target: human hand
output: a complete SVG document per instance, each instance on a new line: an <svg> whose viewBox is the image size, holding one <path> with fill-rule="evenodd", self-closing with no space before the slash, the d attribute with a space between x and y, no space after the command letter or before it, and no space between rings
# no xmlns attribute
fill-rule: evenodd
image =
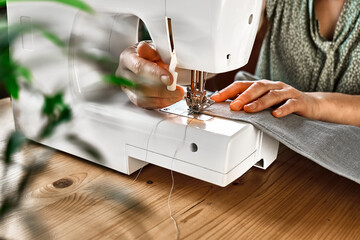
<svg viewBox="0 0 360 240"><path fill-rule="evenodd" d="M127 94L131 102L140 107L150 109L154 109L166 107L179 101L184 97L184 90L178 85L175 91L167 91L167 85L172 85L173 79L171 74L168 70L168 66L162 62L160 57L150 42L141 42L136 46L129 47L120 54L120 60L116 75L131 79L139 85L134 89L123 87L123 91Z"/></svg>
<svg viewBox="0 0 360 240"><path fill-rule="evenodd" d="M316 93L304 93L282 82L278 82L266 80L260 80L258 81L241 81L235 82L222 90L211 97L215 102L222 102L226 100L236 98L230 104L231 110L236 111L244 110L246 112L253 113L258 112L273 106L280 104L272 113L275 118L283 117L292 113L295 113L311 119L319 119L318 112L319 114L319 99Z"/></svg>

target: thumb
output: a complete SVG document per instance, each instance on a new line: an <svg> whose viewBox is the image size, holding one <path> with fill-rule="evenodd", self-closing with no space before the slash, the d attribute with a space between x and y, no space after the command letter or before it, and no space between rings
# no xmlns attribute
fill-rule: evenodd
<svg viewBox="0 0 360 240"><path fill-rule="evenodd" d="M161 61L161 58L157 51L149 44L146 42L140 42L138 46L137 45L137 50L138 56L147 60L154 62L159 66L163 68L168 70L169 69L169 65L166 64Z"/></svg>
<svg viewBox="0 0 360 240"><path fill-rule="evenodd" d="M140 42L137 47L137 50L138 56L147 60L154 62L161 61L160 55L158 53L155 49L146 42Z"/></svg>

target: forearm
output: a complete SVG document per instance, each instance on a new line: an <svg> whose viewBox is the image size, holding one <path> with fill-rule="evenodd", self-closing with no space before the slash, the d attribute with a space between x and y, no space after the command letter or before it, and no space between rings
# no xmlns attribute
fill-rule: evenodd
<svg viewBox="0 0 360 240"><path fill-rule="evenodd" d="M316 115L316 119L329 122L358 126L360 127L360 95L350 95L338 93L327 93L317 92L315 93L309 93L307 94L312 95L318 99L318 106Z"/></svg>

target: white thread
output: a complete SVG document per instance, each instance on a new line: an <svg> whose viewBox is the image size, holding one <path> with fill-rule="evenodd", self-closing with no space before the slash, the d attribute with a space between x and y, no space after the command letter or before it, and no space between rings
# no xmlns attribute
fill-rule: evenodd
<svg viewBox="0 0 360 240"><path fill-rule="evenodd" d="M172 169L174 160L178 151L180 147L180 145L179 145L176 150L172 159L171 168L171 172L172 184L168 198L168 206L170 219L173 221L176 231L176 239L179 239L179 230L176 221L172 215L172 209L171 211L170 201L173 189L174 189L174 178ZM149 143L151 138L160 124L161 123L166 120L168 119L166 118L164 118L156 124L154 128L153 128L147 141L147 149L145 158L145 162L147 160ZM183 140L182 145L184 144L186 136L186 133L188 125L187 125L185 129L184 139ZM176 114L173 118L169 118L171 119L181 117L177 115ZM192 119L190 122L191 123Z"/></svg>
<svg viewBox="0 0 360 240"><path fill-rule="evenodd" d="M173 172L173 164L176 156L181 146L182 147L184 144L186 139L186 135L188 127L194 119L190 119L189 123L186 125L185 130L184 137L182 142L177 148L172 159L171 166L170 170L171 170L172 185L170 191L168 198L168 206L170 219L174 222L174 224L176 231L176 239L179 239L179 229L177 223L175 219L172 215L172 212L170 202L171 197L174 187L175 182Z"/></svg>
<svg viewBox="0 0 360 240"><path fill-rule="evenodd" d="M172 212L170 202L171 197L173 189L174 189L174 182L175 184L174 177L172 167L174 159L173 157L171 167L171 172L172 184L168 198L168 206L170 219L173 221L176 231L176 239L179 239L179 231L178 226L176 221L172 215Z"/></svg>
<svg viewBox="0 0 360 240"><path fill-rule="evenodd" d="M157 123L153 129L152 127L152 129L149 136L147 140L147 145L146 147L145 160L143 161L147 162L148 154L149 143L151 138L153 135L156 129L157 129L161 122L165 121L167 119L163 119ZM135 183L135 182L138 178L144 167L143 165L135 178L132 183L132 184Z"/></svg>
<svg viewBox="0 0 360 240"><path fill-rule="evenodd" d="M186 139L186 135L188 127L194 119L191 119L187 126L186 124L185 130L184 137L182 142L177 148L172 159L170 170L171 170L171 175L172 183L170 191L168 198L168 206L170 219L173 221L176 231L176 239L179 239L179 229L176 221L172 214L172 211L170 202L175 183L173 172L173 163L178 152L180 148L180 147L184 145ZM164 118L156 124L154 128L151 131L149 137L147 141L146 154L145 158L145 162L147 161L149 144L150 140L153 135L155 131L158 127L163 121L167 120L167 118ZM133 181L132 183L134 183L138 178L143 168L144 167L142 167L136 177ZM175 115L174 119L181 116Z"/></svg>
<svg viewBox="0 0 360 240"><path fill-rule="evenodd" d="M138 178L143 168L142 166L141 168L137 175L133 181L132 183L133 185Z"/></svg>

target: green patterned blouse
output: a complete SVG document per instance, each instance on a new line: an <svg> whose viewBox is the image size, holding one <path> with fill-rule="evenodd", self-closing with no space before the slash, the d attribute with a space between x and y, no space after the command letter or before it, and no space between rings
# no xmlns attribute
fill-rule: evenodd
<svg viewBox="0 0 360 240"><path fill-rule="evenodd" d="M360 94L360 0L346 0L337 24L333 39L332 41L328 41L321 36L319 32L318 23L315 17L314 6L314 0L267 0L266 15L269 21L269 28L262 47L256 73L260 78L282 81L302 91L341 92L351 94Z"/></svg>

